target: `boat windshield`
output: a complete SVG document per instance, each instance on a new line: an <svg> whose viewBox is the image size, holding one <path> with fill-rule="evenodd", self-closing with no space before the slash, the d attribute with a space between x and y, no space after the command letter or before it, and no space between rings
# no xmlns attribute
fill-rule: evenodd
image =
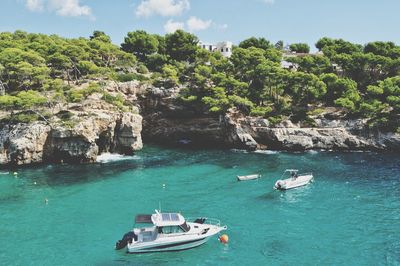
<svg viewBox="0 0 400 266"><path fill-rule="evenodd" d="M186 222L181 225L179 226L185 231L183 232L188 232L190 230L190 226L188 225L187 224Z"/></svg>

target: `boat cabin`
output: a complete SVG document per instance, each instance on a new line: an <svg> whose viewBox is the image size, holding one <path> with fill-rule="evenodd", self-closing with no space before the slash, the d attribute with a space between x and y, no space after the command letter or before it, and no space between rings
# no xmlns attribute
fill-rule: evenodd
<svg viewBox="0 0 400 266"><path fill-rule="evenodd" d="M149 224L153 224L153 226L139 229L135 229L134 232L138 237L138 242L146 242L155 240L159 234L165 235L174 234L185 233L189 231L190 229L182 215L178 213L159 213L158 210L155 214L149 215L140 215L136 216L135 221L137 224L144 223Z"/></svg>

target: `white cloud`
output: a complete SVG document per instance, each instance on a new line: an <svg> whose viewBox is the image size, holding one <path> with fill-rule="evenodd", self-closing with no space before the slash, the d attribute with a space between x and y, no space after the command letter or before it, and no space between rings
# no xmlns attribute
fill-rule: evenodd
<svg viewBox="0 0 400 266"><path fill-rule="evenodd" d="M136 15L140 17L148 17L154 15L159 15L167 17L176 16L181 14L185 11L190 9L190 5L189 0L143 0L140 4L136 9Z"/></svg>
<svg viewBox="0 0 400 266"><path fill-rule="evenodd" d="M65 16L92 16L92 12L90 7L85 5L81 5L78 0L49 0L48 6L49 5L49 10L55 10L58 15Z"/></svg>
<svg viewBox="0 0 400 266"><path fill-rule="evenodd" d="M190 32L204 30L208 29L212 24L212 20L204 20L194 17L190 17L187 22L188 29Z"/></svg>
<svg viewBox="0 0 400 266"><path fill-rule="evenodd" d="M184 29L184 23L182 22L174 21L171 19L169 20L168 20L164 26L164 30L168 33L172 33L179 29Z"/></svg>
<svg viewBox="0 0 400 266"><path fill-rule="evenodd" d="M25 5L26 5L27 8L32 11L39 11L39 12L44 10L44 1L42 0L27 0Z"/></svg>
<svg viewBox="0 0 400 266"><path fill-rule="evenodd" d="M79 0L26 0L26 6L29 10L34 11L42 11L46 8L49 12L54 12L59 15L62 16L72 17L85 16L89 17L93 19L92 11L90 7L86 5L82 5Z"/></svg>

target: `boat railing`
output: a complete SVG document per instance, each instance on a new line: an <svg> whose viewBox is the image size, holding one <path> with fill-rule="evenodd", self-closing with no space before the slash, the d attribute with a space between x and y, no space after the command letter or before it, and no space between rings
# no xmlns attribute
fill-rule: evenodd
<svg viewBox="0 0 400 266"><path fill-rule="evenodd" d="M303 173L299 174L299 176L312 175L314 174L311 172L307 172L309 173Z"/></svg>
<svg viewBox="0 0 400 266"><path fill-rule="evenodd" d="M205 219L204 224L208 224L213 225L221 226L221 221L219 219L204 217L190 217L186 218L187 219L185 220L189 222L193 222L197 219Z"/></svg>

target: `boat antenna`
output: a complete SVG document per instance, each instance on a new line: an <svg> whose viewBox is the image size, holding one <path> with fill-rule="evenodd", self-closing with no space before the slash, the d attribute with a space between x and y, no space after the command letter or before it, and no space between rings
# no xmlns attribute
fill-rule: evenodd
<svg viewBox="0 0 400 266"><path fill-rule="evenodd" d="M161 214L161 202L159 200L159 211Z"/></svg>

